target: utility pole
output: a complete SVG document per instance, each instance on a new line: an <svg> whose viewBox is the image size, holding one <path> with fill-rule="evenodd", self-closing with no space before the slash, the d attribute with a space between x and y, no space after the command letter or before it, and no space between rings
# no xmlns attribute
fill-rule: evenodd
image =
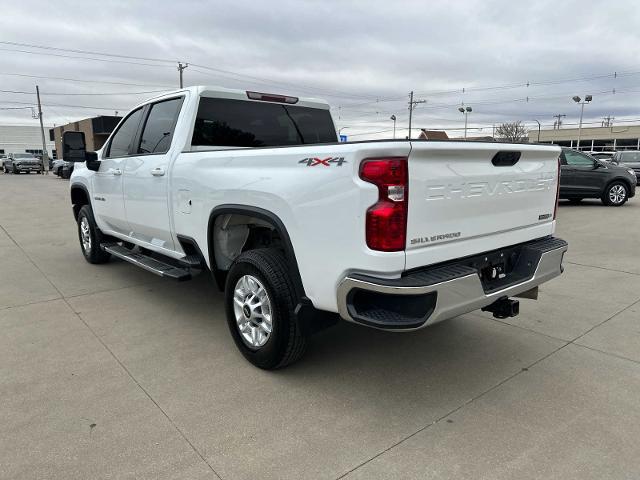
<svg viewBox="0 0 640 480"><path fill-rule="evenodd" d="M412 117L413 111L415 107L417 104L426 103L426 100L414 100L414 93L415 92L411 91L409 97L409 128L408 137L409 141L411 139L412 127Z"/></svg>
<svg viewBox="0 0 640 480"><path fill-rule="evenodd" d="M554 122L554 129L560 129L560 127L562 124L562 117L566 117L566 115L564 114L560 114L552 116L558 119L556 120L558 121Z"/></svg>
<svg viewBox="0 0 640 480"><path fill-rule="evenodd" d="M186 63L183 65L180 61L177 68L179 72L179 84L180 88L183 88L183 71L188 67L188 63Z"/></svg>
<svg viewBox="0 0 640 480"><path fill-rule="evenodd" d="M48 152L47 152L43 122L43 117L41 107L40 95L39 91L39 87L40 86L36 85L36 90L38 109L38 115L40 124L42 141L42 145L43 153L42 157L43 165L43 173L46 173L48 176L49 171Z"/></svg>

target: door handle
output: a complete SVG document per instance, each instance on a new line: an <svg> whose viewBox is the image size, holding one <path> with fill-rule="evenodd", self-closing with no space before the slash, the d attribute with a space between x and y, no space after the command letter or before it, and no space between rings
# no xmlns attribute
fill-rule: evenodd
<svg viewBox="0 0 640 480"><path fill-rule="evenodd" d="M111 173L115 176L123 175L121 169L117 168L114 169L111 169L110 172Z"/></svg>
<svg viewBox="0 0 640 480"><path fill-rule="evenodd" d="M163 176L165 173L165 169L162 167L156 167L151 170L151 175L156 176Z"/></svg>

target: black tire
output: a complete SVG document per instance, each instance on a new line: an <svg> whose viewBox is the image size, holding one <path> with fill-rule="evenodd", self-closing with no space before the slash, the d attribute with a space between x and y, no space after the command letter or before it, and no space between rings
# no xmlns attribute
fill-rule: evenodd
<svg viewBox="0 0 640 480"><path fill-rule="evenodd" d="M81 249L85 259L92 264L100 264L108 262L110 258L110 254L102 250L99 246L104 241L104 236L97 226L90 205L84 205L79 211L77 220L78 228L78 232ZM85 242L83 242L83 219L86 219L88 226L88 234L90 241L88 248L85 246Z"/></svg>
<svg viewBox="0 0 640 480"><path fill-rule="evenodd" d="M629 189L628 185L621 181L614 181L607 186L605 190L601 199L604 205L609 206L613 206L618 207L624 205L628 199ZM616 195L614 193L614 192L623 192Z"/></svg>
<svg viewBox="0 0 640 480"><path fill-rule="evenodd" d="M578 204L582 202L583 198L571 198L567 200L569 200L569 203L574 204Z"/></svg>
<svg viewBox="0 0 640 480"><path fill-rule="evenodd" d="M268 370L281 368L294 362L301 358L305 351L307 343L307 338L294 311L298 301L287 261L283 253L274 248L251 250L241 254L232 265L227 276L225 290L225 306L228 325L232 336L238 348L246 359L257 367ZM271 318L272 330L263 346L251 348L242 338L234 310L234 296L237 283L244 275L249 275L257 279L266 290L271 307Z"/></svg>

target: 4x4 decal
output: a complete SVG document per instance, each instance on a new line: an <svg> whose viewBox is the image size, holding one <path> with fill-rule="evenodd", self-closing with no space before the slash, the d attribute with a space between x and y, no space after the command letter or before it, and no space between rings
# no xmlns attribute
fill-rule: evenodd
<svg viewBox="0 0 640 480"><path fill-rule="evenodd" d="M343 165L343 164L348 162L342 157L333 157L321 158L309 157L304 159L303 159L298 162L300 164L306 164L307 167L312 167L320 165L330 167L332 163L339 167Z"/></svg>

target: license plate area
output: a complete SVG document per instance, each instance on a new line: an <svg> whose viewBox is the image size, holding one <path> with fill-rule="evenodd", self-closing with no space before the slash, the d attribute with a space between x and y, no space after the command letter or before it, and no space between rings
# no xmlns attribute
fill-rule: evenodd
<svg viewBox="0 0 640 480"><path fill-rule="evenodd" d="M490 252L486 254L470 258L469 266L477 270L483 289L487 293L491 293L523 282L533 277L541 257L541 253L538 249L530 248L526 245L520 245Z"/></svg>

